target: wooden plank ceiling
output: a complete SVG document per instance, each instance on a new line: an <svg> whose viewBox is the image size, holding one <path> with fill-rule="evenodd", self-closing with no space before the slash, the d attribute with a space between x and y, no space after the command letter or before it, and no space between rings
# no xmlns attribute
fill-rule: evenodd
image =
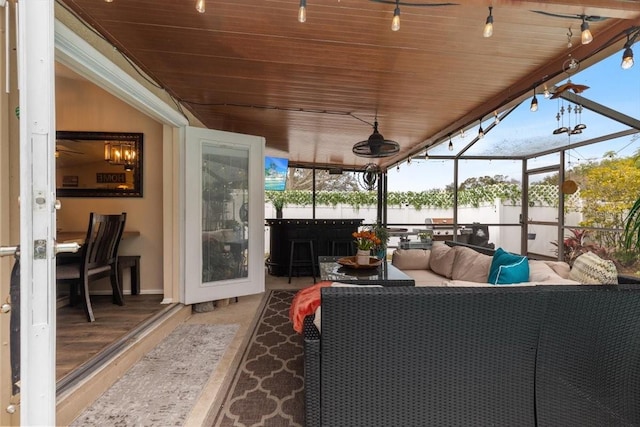
<svg viewBox="0 0 640 427"><path fill-rule="evenodd" d="M534 85L541 93L543 82L550 87L568 78L562 68L570 54L585 67L621 49L631 28L640 25L640 1L466 1L450 6L411 6L429 1L400 2L401 28L396 33L390 30L395 4L375 0L307 0L307 22L297 22L299 0L206 0L206 13L197 13L194 0L60 0L61 4L104 36L209 128L265 136L268 154L289 158L292 163L342 166L359 168L373 160L353 155L352 145L369 137L376 116L383 136L400 144L398 155L372 161L386 168L465 127L477 126L479 120L531 96ZM589 22L595 40L588 45L580 45L580 15L607 17ZM494 33L489 39L482 36L489 5L493 5ZM572 48L567 47L567 32L572 31ZM533 12L537 11L570 16L556 17Z"/></svg>

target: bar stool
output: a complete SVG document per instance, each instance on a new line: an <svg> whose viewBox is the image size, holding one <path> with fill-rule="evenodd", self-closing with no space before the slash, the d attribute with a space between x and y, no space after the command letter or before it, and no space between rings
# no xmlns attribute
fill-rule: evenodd
<svg viewBox="0 0 640 427"><path fill-rule="evenodd" d="M312 274L314 283L316 283L316 263L314 253L314 243L313 239L290 239L289 277L288 283L291 283L292 272L294 267L311 267ZM308 245L308 250L309 258L305 258L300 256L296 257L295 255L297 249L303 249L300 254L304 256L304 247Z"/></svg>
<svg viewBox="0 0 640 427"><path fill-rule="evenodd" d="M330 250L330 256L340 256L338 255L346 256L350 256L354 255L354 239L335 239L330 242L331 247Z"/></svg>

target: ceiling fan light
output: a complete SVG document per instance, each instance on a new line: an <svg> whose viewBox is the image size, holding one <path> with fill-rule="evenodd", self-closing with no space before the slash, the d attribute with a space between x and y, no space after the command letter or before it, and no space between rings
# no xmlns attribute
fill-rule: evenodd
<svg viewBox="0 0 640 427"><path fill-rule="evenodd" d="M493 34L493 22L494 22L492 14L492 6L489 6L489 14L486 19L486 22L484 27L483 36L486 38L491 37Z"/></svg>
<svg viewBox="0 0 640 427"><path fill-rule="evenodd" d="M589 29L589 25L586 21L584 17L581 26L581 43L584 45L591 43L593 41L593 37Z"/></svg>
<svg viewBox="0 0 640 427"><path fill-rule="evenodd" d="M634 64L633 53L631 47L626 47L625 51L624 51L622 60L621 64L621 68L624 70L630 69Z"/></svg>

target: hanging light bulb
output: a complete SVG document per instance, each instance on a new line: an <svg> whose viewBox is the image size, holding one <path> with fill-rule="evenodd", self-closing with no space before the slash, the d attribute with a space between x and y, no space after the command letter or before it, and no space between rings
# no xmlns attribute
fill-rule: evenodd
<svg viewBox="0 0 640 427"><path fill-rule="evenodd" d="M593 39L593 37L589 29L589 25L587 21L585 20L585 16L582 16L581 33L581 43L584 45L591 43Z"/></svg>
<svg viewBox="0 0 640 427"><path fill-rule="evenodd" d="M115 0L105 0L105 2L110 3L111 3Z"/></svg>
<svg viewBox="0 0 640 427"><path fill-rule="evenodd" d="M531 112L535 112L538 111L538 103L535 92L535 88L534 87L533 93L533 97L531 102L530 109Z"/></svg>
<svg viewBox="0 0 640 427"><path fill-rule="evenodd" d="M300 0L300 4L298 12L298 22L302 23L306 22L306 0Z"/></svg>
<svg viewBox="0 0 640 427"><path fill-rule="evenodd" d="M391 31L398 31L400 28L400 17L399 0L396 0L396 5L393 16L391 29L393 30Z"/></svg>
<svg viewBox="0 0 640 427"><path fill-rule="evenodd" d="M400 170L400 166L398 163L397 166L396 170L399 172Z"/></svg>
<svg viewBox="0 0 640 427"><path fill-rule="evenodd" d="M545 99L546 99L550 98L551 94L545 83L543 93Z"/></svg>
<svg viewBox="0 0 640 427"><path fill-rule="evenodd" d="M451 134L449 134L449 140L448 149L449 151L453 151L454 147L451 139Z"/></svg>
<svg viewBox="0 0 640 427"><path fill-rule="evenodd" d="M196 3L196 10L200 13L205 13L205 0L197 0Z"/></svg>
<svg viewBox="0 0 640 427"><path fill-rule="evenodd" d="M623 56L621 64L621 69L625 70L629 69L634 65L633 52L630 46L627 46L623 54Z"/></svg>
<svg viewBox="0 0 640 427"><path fill-rule="evenodd" d="M428 149L429 148L425 149L425 156L424 154L425 159L428 159L429 158Z"/></svg>
<svg viewBox="0 0 640 427"><path fill-rule="evenodd" d="M498 115L497 111L494 111L494 124L496 124L496 125L500 123L500 119Z"/></svg>
<svg viewBox="0 0 640 427"><path fill-rule="evenodd" d="M484 131L482 127L481 121L480 119L480 124L478 132L478 139L480 139L484 138Z"/></svg>
<svg viewBox="0 0 640 427"><path fill-rule="evenodd" d="M483 36L486 38L491 37L493 34L493 21L492 10L492 6L489 6L489 14L486 19L486 22L484 27Z"/></svg>

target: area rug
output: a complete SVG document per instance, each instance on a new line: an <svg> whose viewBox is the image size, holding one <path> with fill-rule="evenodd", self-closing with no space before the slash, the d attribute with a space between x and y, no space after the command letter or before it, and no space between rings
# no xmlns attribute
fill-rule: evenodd
<svg viewBox="0 0 640 427"><path fill-rule="evenodd" d="M203 389L238 329L238 325L183 324L178 327L131 368L70 425L75 426L182 426Z"/></svg>
<svg viewBox="0 0 640 427"><path fill-rule="evenodd" d="M213 425L217 427L234 426L245 427L256 426L275 427L304 426L303 337L294 331L288 316L289 307L296 291L272 290L267 296L263 307L258 312L254 330L249 336L245 350L240 353L236 370L230 382L229 387L220 400L218 412L214 419Z"/></svg>

